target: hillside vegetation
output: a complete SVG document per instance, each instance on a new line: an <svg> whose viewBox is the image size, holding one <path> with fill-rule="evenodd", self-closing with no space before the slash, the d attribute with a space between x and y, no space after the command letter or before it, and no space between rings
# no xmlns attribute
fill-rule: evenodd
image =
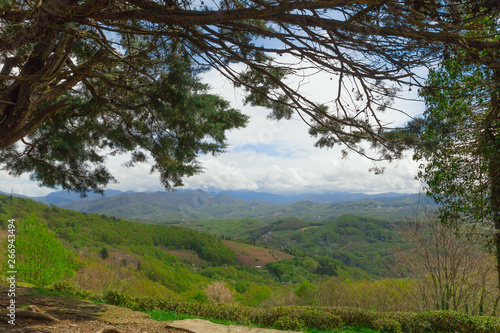
<svg viewBox="0 0 500 333"><path fill-rule="evenodd" d="M173 255L168 253L169 249L187 251L193 254L204 268L237 265L236 254L222 243L222 241L211 235L176 226L147 225L95 214L80 213L38 203L31 200L0 195L0 215L2 227L6 228L8 219L16 219L17 223L21 223L27 213L34 214L64 241L73 254L77 270L74 280L91 289L121 288L123 290L137 290L138 294L166 295L183 294L194 294L211 281L200 273L201 267L195 267ZM105 248L109 250L109 257L103 259L100 251ZM272 284L271 277L267 277L268 282Z"/></svg>
<svg viewBox="0 0 500 333"><path fill-rule="evenodd" d="M333 276L338 275L336 270L339 265L359 268L374 275L383 276L394 276L395 272L391 268L393 261L392 255L396 248L403 246L399 240L398 230L404 222L391 222L368 217L361 217L353 215L342 215L335 220L324 222L308 222L302 219L294 217L281 218L270 223L265 223L256 219L243 219L211 220L182 224L193 228L230 239L243 239L253 244L258 244L281 250L300 257L306 254L310 257L314 256L317 266L314 272L318 274ZM285 263L276 263L277 266Z"/></svg>
<svg viewBox="0 0 500 333"><path fill-rule="evenodd" d="M27 215L34 216L56 234L67 252L73 275L68 277L61 288L66 291L86 295L95 294L98 300L125 305L135 297L145 297L138 306L150 309L149 297L160 297L157 304L166 304L162 299L170 299L164 310L202 316L216 308L238 313L238 320L255 320L260 323L259 319L245 319L248 313L262 313L254 310L238 310L242 307L267 308L286 306L313 306L318 311L325 311L316 307L342 307L333 316L341 316L339 323L351 323L352 317L342 317L344 307L383 311L398 311L457 310L473 314L498 314L498 292L495 286L495 269L491 257L474 249L460 256L462 262L471 262L468 268L451 268L461 273L460 279L452 278L447 280L414 266L404 268L400 257L393 257L393 253L417 253L414 241L402 240L399 228L406 227L406 223L385 221L367 216L343 215L334 220L312 221L295 217L278 217L270 222L249 218L197 221L180 221L179 225L144 224L93 213L78 212L38 203L28 199L0 195L0 226L5 229L8 219L15 219L19 227ZM376 329L403 327L409 321L417 324L421 317L390 315L364 321L367 313L361 311L359 324ZM280 327L292 316L297 316L296 325L303 325L310 312L290 308L277 317L271 326ZM466 249L464 241L453 241L455 248ZM448 320L446 316L431 314L432 320ZM443 283L443 289L431 283L437 278ZM451 318L459 323L462 317L453 314ZM0 231L0 239L5 239L8 233ZM405 278L396 278L395 273L406 274ZM410 275L413 268L420 276Z"/></svg>
<svg viewBox="0 0 500 333"><path fill-rule="evenodd" d="M246 243L222 240L210 234L179 226L153 225L127 221L113 217L90 213L82 213L46 205L27 199L0 195L0 211L1 227L6 228L8 219L14 218L19 225L29 213L36 215L40 223L44 223L63 240L68 250L72 253L75 276L71 279L82 288L97 291L113 289L129 292L137 296L151 295L158 296L198 297L199 292L213 281L228 281L228 287L235 292L234 297L244 304L258 305L274 298L282 298L296 286L306 281L321 281L325 279L317 269L319 262L312 257L301 255L295 257L271 248L265 248ZM349 267L338 260L335 274L356 280L361 277L370 277L368 273ZM283 285L284 278L276 267L269 265L283 260L284 266L290 268L286 280L291 284ZM251 226L262 226L263 222L251 221ZM260 270L253 266L261 266Z"/></svg>

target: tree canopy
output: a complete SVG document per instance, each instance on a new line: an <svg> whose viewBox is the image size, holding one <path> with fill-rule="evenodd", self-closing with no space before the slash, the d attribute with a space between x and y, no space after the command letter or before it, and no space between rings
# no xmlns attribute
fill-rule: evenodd
<svg viewBox="0 0 500 333"><path fill-rule="evenodd" d="M409 127L417 131L418 135L414 159L421 162L418 178L424 182L428 194L440 204L440 217L442 222L449 225L465 225L469 227L468 235L480 235L488 240L497 255L499 278L500 278L500 76L499 70L468 63L464 56L459 54L444 62L430 73L426 88L420 91L426 102L426 110L422 119L418 119Z"/></svg>
<svg viewBox="0 0 500 333"><path fill-rule="evenodd" d="M455 50L460 50L475 62L495 69L500 65L488 52L500 48L497 29L484 28L484 18L497 17L499 9L492 1L421 1L309 0L305 1L229 0L208 3L185 0L99 0L95 1L57 0L28 1L20 0L0 0L0 135L1 163L14 175L34 171L33 178L42 184L80 191L99 190L113 178L103 164L105 154L132 152L130 165L147 159L146 150L155 160L153 169L160 171L162 182L167 187L181 185L181 177L201 171L195 159L199 153L217 153L225 148L225 131L242 126L247 120L220 98L207 93L207 87L200 84L196 76L203 70L215 68L246 92L246 103L270 108L273 119L289 118L296 111L311 127L310 133L318 138L317 146L326 147L341 144L365 155L361 141L367 140L378 149L375 158L390 159L400 157L405 146L397 137L384 135L392 126L380 120L380 113L389 108L402 85L420 82L411 69L430 66ZM321 105L302 93L297 82L312 70L330 73L336 82L330 105Z"/></svg>
<svg viewBox="0 0 500 333"><path fill-rule="evenodd" d="M498 153L499 115L495 105L498 101L498 79L493 78L496 74L488 68L464 64L463 59L456 57L445 62L429 75L428 88L422 91L427 106L420 138L421 142L415 154L416 159L429 161L421 166L420 177L427 185L429 192L438 202L443 204L441 209L446 219L453 221L462 218L478 223L489 224L493 217L493 210L491 198L492 182L497 177L494 164L500 160Z"/></svg>
<svg viewBox="0 0 500 333"><path fill-rule="evenodd" d="M469 227L469 235L480 235L486 238L495 250L497 257L499 278L500 282L500 71L498 67L470 60L467 53L455 51L430 72L426 85L420 92L426 103L426 110L422 119L417 119L409 126L410 132L416 130L418 137L414 159L422 161L418 177L424 182L428 192L440 205L440 217L443 223L459 225L464 224ZM470 32L475 36L482 36L487 40L500 40L498 35L485 33L488 27L493 32L498 30L498 21L484 18L484 31ZM492 49L481 54L492 60L500 61L500 51Z"/></svg>

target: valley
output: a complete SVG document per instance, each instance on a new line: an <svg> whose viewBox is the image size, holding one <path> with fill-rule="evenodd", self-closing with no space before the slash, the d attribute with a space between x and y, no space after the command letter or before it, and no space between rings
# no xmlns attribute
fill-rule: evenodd
<svg viewBox="0 0 500 333"><path fill-rule="evenodd" d="M401 235L409 221L399 216L414 217L438 207L430 203L423 205L418 195L405 195L366 200L329 203L305 201L278 204L254 200L249 201L227 194L216 195L200 191L188 191L176 193L122 193L63 202L63 207L74 207L78 211L11 195L0 195L0 228L6 229L8 219L15 218L18 224L28 218L35 218L57 235L70 259L70 273L63 282L70 284L63 289L83 295L112 295L125 300L129 297L154 297L210 305L225 296L223 303L253 308L273 308L279 306L339 306L384 311L420 311L429 305L413 300L424 280L407 274L398 255L407 251L411 246ZM468 308L477 313L484 307L494 308L494 284L485 279L482 293L475 293ZM154 208L157 215L149 220L144 213L135 222L132 213L145 212ZM6 232L0 232L2 241L6 238ZM0 252L1 260L5 262L5 255ZM195 312L181 310L198 317Z"/></svg>
<svg viewBox="0 0 500 333"><path fill-rule="evenodd" d="M385 202L363 201L331 204L299 201L291 204L273 204L257 200L248 201L225 194L213 195L200 190L175 193L119 193L104 197L93 196L64 203L64 207L73 207L84 211L79 212L12 196L0 196L2 221L12 217L21 220L28 214L34 214L63 240L81 269L77 269L73 279L95 290L123 284L122 289L135 289L141 295L150 289L153 295L190 297L211 279L231 280L241 299L249 298L244 293L259 290L274 290L278 294L293 290L297 284L307 281L322 281L330 277L341 276L355 281L362 278L389 277L394 275L388 268L391 262L391 252L398 246L397 227L401 222L351 215L341 215L335 219L309 221L298 217L278 217L291 211L306 217L318 204L325 207L324 217L354 207L360 212L367 207L389 205L401 210L408 209L411 196L386 198ZM163 219L131 222L108 212L129 212L135 207L161 207ZM88 281L91 274L106 276L107 282ZM238 214L242 216L251 211L263 218L247 217L230 217ZM177 211L165 221L165 214L173 210ZM108 254L104 259L100 253L105 247ZM180 211L189 212L176 219ZM225 219L213 219L214 215Z"/></svg>

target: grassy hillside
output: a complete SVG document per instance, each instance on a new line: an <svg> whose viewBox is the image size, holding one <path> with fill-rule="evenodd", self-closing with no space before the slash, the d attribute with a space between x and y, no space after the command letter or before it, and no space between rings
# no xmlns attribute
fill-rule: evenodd
<svg viewBox="0 0 500 333"><path fill-rule="evenodd" d="M308 221L294 217L280 218L268 224L259 220L250 218L221 220L209 220L198 222L183 222L191 228L174 226L150 225L131 222L103 215L76 212L55 207L51 207L25 199L6 196L0 196L0 213L4 214L4 221L11 216L22 217L28 212L34 212L64 239L76 248L109 245L113 247L125 247L136 252L139 247L161 247L165 250L183 250L190 251L208 265L237 265L236 254L215 237L194 230L204 231L220 237L232 239L241 238L260 245L282 250L295 255L319 256L337 260L348 267L360 268L374 275L390 276L390 253L398 243L395 228L397 223L380 220L373 218L344 215L335 220L324 223ZM225 195L207 199L200 190L197 205L208 205L214 202L222 203L232 199ZM322 267L324 260L316 258L318 269L310 269L312 273L331 275L337 274L336 270ZM316 205L310 202L298 202L289 206L302 208ZM175 201L179 204L186 206L193 193L189 192L183 197L185 201ZM114 197L117 201L128 200L128 196L119 195ZM161 201L163 196L158 195L156 200ZM255 265L260 267L265 260L260 262ZM250 264L247 257L245 264ZM253 202L258 205L263 203Z"/></svg>
<svg viewBox="0 0 500 333"><path fill-rule="evenodd" d="M73 253L73 265L76 273L72 280L82 288L97 291L116 289L138 296L153 296L190 298L195 297L213 281L225 281L235 293L235 297L243 304L255 306L279 298L284 298L286 294L305 281L324 281L323 272L316 270L322 260L302 255L298 257L269 248L240 242L221 240L212 235L187 228L176 226L153 225L127 221L112 217L91 213L82 213L46 205L27 199L0 195L0 226L5 228L9 219L14 218L20 224L27 214L34 214L64 241L66 248ZM220 222L218 232L222 236L221 230L236 230L235 226L240 224L240 232L267 225L257 220L244 219L231 221L226 227ZM365 272L361 274L355 269L338 262L338 269L334 273L354 280L371 276ZM301 228L308 223L295 219L285 219L275 224L279 227ZM287 276L282 276L280 269L271 265L283 262L289 271ZM105 258L101 255L105 247L107 254ZM262 266L259 270L253 266ZM289 284L284 285L285 278Z"/></svg>
<svg viewBox="0 0 500 333"><path fill-rule="evenodd" d="M187 222L182 224L194 229L216 235L222 235L233 239L242 238L247 238L250 233L260 228L264 227L268 224L266 223L254 218L235 218L233 219L212 219L208 220Z"/></svg>
<svg viewBox="0 0 500 333"><path fill-rule="evenodd" d="M194 294L210 283L210 279L200 273L205 269L221 267L232 265L238 267L235 252L223 244L221 240L209 234L176 226L147 225L95 214L81 213L43 204L27 199L0 195L0 226L6 228L8 219L16 219L17 223L21 223L28 213L37 215L41 223L45 223L62 239L73 253L76 272L75 281L88 289L99 289L116 288L135 292L141 295L148 294L162 296L183 295L188 296ZM109 257L102 259L99 253L104 248L108 249ZM265 275L266 284L273 285L273 276ZM189 252L191 256L176 256L168 251L177 251L177 254ZM247 283L252 286L252 281L256 279L250 279Z"/></svg>

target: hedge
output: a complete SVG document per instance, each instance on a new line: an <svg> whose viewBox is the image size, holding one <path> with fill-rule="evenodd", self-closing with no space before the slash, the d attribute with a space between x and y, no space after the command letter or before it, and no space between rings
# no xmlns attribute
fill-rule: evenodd
<svg viewBox="0 0 500 333"><path fill-rule="evenodd" d="M68 282L59 282L54 285L53 290L59 292L92 299L141 311L161 310L201 317L235 322L244 325L253 325L272 328L290 330L315 329L320 330L332 330L348 326L369 328L379 332L390 333L500 333L500 317L474 316L462 313L450 311L432 311L420 313L398 312L378 312L352 308L338 307L279 307L267 309L262 309L221 304L198 303L194 301L187 301L149 297L134 298L116 291L109 291L101 295L95 295L81 290L73 284Z"/></svg>

